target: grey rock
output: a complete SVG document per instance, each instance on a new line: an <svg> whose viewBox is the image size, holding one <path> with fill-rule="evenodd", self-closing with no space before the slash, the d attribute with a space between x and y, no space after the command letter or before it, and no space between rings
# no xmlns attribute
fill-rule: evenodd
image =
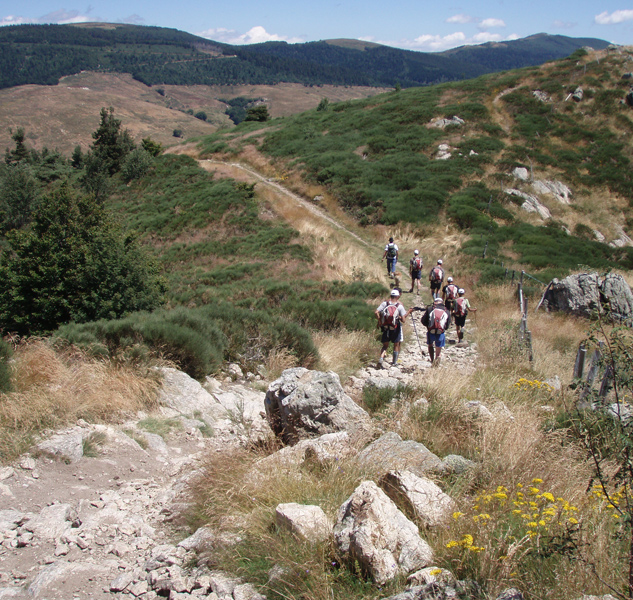
<svg viewBox="0 0 633 600"><path fill-rule="evenodd" d="M28 517L23 513L19 511L8 509L0 510L0 534L1 534L9 530L14 530L25 521Z"/></svg>
<svg viewBox="0 0 633 600"><path fill-rule="evenodd" d="M52 595L57 587L65 582L69 578L87 577L92 577L97 574L107 574L111 569L107 566L93 563L57 561L49 565L40 571L28 588L28 593L31 598L40 598L43 594Z"/></svg>
<svg viewBox="0 0 633 600"><path fill-rule="evenodd" d="M4 481L12 477L15 473L15 471L13 467L3 467L5 468L0 468L0 481Z"/></svg>
<svg viewBox="0 0 633 600"><path fill-rule="evenodd" d="M0 600L6 600L13 599L24 598L24 593L22 589L18 588L9 587L0 588Z"/></svg>
<svg viewBox="0 0 633 600"><path fill-rule="evenodd" d="M212 545L216 537L214 532L209 527L202 527L197 529L195 533L182 541L177 545L188 551L193 550L199 552L205 549L209 546Z"/></svg>
<svg viewBox="0 0 633 600"><path fill-rule="evenodd" d="M582 88L581 87L577 87L575 91L573 92L571 96L572 98L575 102L579 102L583 100L584 96L584 92Z"/></svg>
<svg viewBox="0 0 633 600"><path fill-rule="evenodd" d="M559 181L545 180L537 180L532 183L532 187L536 193L553 195L557 200L564 204L570 204L571 202L572 192L566 185Z"/></svg>
<svg viewBox="0 0 633 600"><path fill-rule="evenodd" d="M253 585L248 583L236 585L233 591L233 600L266 600L266 597L259 593Z"/></svg>
<svg viewBox="0 0 633 600"><path fill-rule="evenodd" d="M603 306L607 308L612 318L618 321L631 324L633 317L633 294L629 286L622 276L614 273L608 273L605 277L600 286L600 290L603 300Z"/></svg>
<svg viewBox="0 0 633 600"><path fill-rule="evenodd" d="M411 586L419 586L428 584L441 583L453 586L456 584L456 580L453 574L448 570L436 567L429 566L410 575L407 579L407 584Z"/></svg>
<svg viewBox="0 0 633 600"><path fill-rule="evenodd" d="M334 530L335 543L342 556L351 561L357 561L362 569L369 574L376 583L383 584L399 575L404 575L429 565L433 559L432 549L420 536L417 526L408 519L376 484L370 481L363 481L339 510L337 521Z"/></svg>
<svg viewBox="0 0 633 600"><path fill-rule="evenodd" d="M390 389L395 390L400 383L398 379L393 378L389 377L385 378L369 377L365 382L364 387L373 387L380 390L385 389Z"/></svg>
<svg viewBox="0 0 633 600"><path fill-rule="evenodd" d="M579 316L590 317L597 311L604 309L614 320L631 325L633 321L633 294L629 286L622 276L611 272L601 281L597 273L582 273L569 276L562 280L554 279L547 287L540 304L546 311L560 311Z"/></svg>
<svg viewBox="0 0 633 600"><path fill-rule="evenodd" d="M228 366L227 370L229 375L234 379L242 379L244 376L243 372L239 364L234 363L230 363Z"/></svg>
<svg viewBox="0 0 633 600"><path fill-rule="evenodd" d="M356 458L360 466L374 473L383 473L389 470L408 470L419 476L432 472L444 472L445 468L441 460L422 444L411 440L403 441L397 433L390 432L385 434L362 450Z"/></svg>
<svg viewBox="0 0 633 600"><path fill-rule="evenodd" d="M48 439L37 444L37 448L42 452L73 463L78 462L83 456L83 436L80 429L79 431L71 431L55 435Z"/></svg>
<svg viewBox="0 0 633 600"><path fill-rule="evenodd" d="M475 467L476 463L460 455L451 454L444 457L443 461L442 461L447 471L451 473L457 474L461 474Z"/></svg>
<svg viewBox="0 0 633 600"><path fill-rule="evenodd" d="M524 596L518 589L514 588L508 588L502 592L497 596L496 600L523 600Z"/></svg>
<svg viewBox="0 0 633 600"><path fill-rule="evenodd" d="M514 167L516 168L512 171L512 175L516 178L522 181L528 181L530 177L528 169L523 167Z"/></svg>
<svg viewBox="0 0 633 600"><path fill-rule="evenodd" d="M588 317L601 306L599 285L600 281L597 273L580 273L582 274L570 275L562 280L554 279L549 285L540 304L546 311L565 312L574 315Z"/></svg>
<svg viewBox="0 0 633 600"><path fill-rule="evenodd" d="M122 573L117 577L110 583L110 591L115 592L122 592L134 581L135 577L135 573L132 571L127 571Z"/></svg>
<svg viewBox="0 0 633 600"><path fill-rule="evenodd" d="M444 129L449 126L461 126L465 124L464 120L457 116L453 116L452 118L441 118L435 119L426 125L431 128L435 128Z"/></svg>
<svg viewBox="0 0 633 600"><path fill-rule="evenodd" d="M294 503L279 504L276 508L276 520L277 526L290 532L296 536L311 543L316 543L324 541L329 537L332 531L332 526L324 512L319 506L313 505L305 505Z"/></svg>
<svg viewBox="0 0 633 600"><path fill-rule="evenodd" d="M404 508L406 512L413 514L427 527L435 527L446 523L456 508L454 501L446 494L430 479L418 476L406 470L400 471L395 470L387 473L380 479L379 485L392 500L400 507Z"/></svg>
<svg viewBox="0 0 633 600"><path fill-rule="evenodd" d="M270 384L265 401L266 414L272 430L287 443L296 443L299 439L317 436L338 431L353 431L370 427L370 416L361 408L344 392L337 374L333 372L310 371L301 367L285 370L281 377Z"/></svg>
<svg viewBox="0 0 633 600"><path fill-rule="evenodd" d="M524 200L521 208L527 212L535 212L544 220L551 218L551 214L548 208L546 207L534 196L513 188L504 189L504 192L509 195L518 197Z"/></svg>
<svg viewBox="0 0 633 600"><path fill-rule="evenodd" d="M546 103L551 102L551 98L548 93L541 91L543 90L535 90L531 93L536 99L544 103Z"/></svg>
<svg viewBox="0 0 633 600"><path fill-rule="evenodd" d="M22 525L21 529L32 533L37 537L50 540L54 540L60 537L70 528L79 524L77 513L75 509L69 504L54 504L43 508L39 514L29 519Z"/></svg>

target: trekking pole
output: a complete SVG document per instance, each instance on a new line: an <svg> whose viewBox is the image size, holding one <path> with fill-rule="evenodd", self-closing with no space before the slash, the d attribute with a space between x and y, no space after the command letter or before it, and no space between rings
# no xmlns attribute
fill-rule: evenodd
<svg viewBox="0 0 633 600"><path fill-rule="evenodd" d="M414 315L412 315L412 321L415 334L416 338L417 339L421 354L422 358L424 355L424 354L419 337L417 331L417 327L416 327Z"/></svg>

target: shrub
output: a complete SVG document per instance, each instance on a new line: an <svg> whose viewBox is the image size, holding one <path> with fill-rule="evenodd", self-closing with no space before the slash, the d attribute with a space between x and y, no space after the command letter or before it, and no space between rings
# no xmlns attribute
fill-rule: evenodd
<svg viewBox="0 0 633 600"><path fill-rule="evenodd" d="M143 148L137 148L128 154L123 163L121 170L121 175L125 182L129 182L135 179L138 179L146 175L153 163L153 159L151 154Z"/></svg>
<svg viewBox="0 0 633 600"><path fill-rule="evenodd" d="M207 114L203 111L197 111L194 116L198 119L203 121L207 121Z"/></svg>
<svg viewBox="0 0 633 600"><path fill-rule="evenodd" d="M11 367L10 369L9 361L13 354L11 346L4 340L0 337L0 392L6 392L11 391L12 387L11 376Z"/></svg>
<svg viewBox="0 0 633 600"><path fill-rule="evenodd" d="M175 130L174 128L172 135L174 136L172 137L182 138L184 135L184 131L181 129L177 128Z"/></svg>
<svg viewBox="0 0 633 600"><path fill-rule="evenodd" d="M114 320L103 320L82 324L71 324L61 327L55 334L56 339L65 341L96 354L105 354L111 357L137 351L139 346L145 346L156 356L160 356L174 361L186 372L193 377L200 378L214 371L222 361L225 342L223 334L216 324L203 317L200 313L184 308L170 310L162 310L151 313L136 313L124 319Z"/></svg>

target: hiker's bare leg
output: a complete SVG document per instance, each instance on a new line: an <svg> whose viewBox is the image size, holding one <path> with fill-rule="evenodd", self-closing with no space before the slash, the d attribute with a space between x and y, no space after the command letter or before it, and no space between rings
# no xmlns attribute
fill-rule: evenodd
<svg viewBox="0 0 633 600"><path fill-rule="evenodd" d="M428 350L431 363L432 362L434 361L434 346L433 344L429 344L428 346Z"/></svg>

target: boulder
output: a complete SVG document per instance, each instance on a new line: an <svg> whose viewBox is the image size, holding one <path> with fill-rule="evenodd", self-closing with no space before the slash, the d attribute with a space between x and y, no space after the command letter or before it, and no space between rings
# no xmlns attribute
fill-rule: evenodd
<svg viewBox="0 0 633 600"><path fill-rule="evenodd" d="M528 169L524 167L515 167L516 168L512 171L512 175L516 178L522 181L528 181L530 177L530 175Z"/></svg>
<svg viewBox="0 0 633 600"><path fill-rule="evenodd" d="M537 180L532 183L532 187L535 192L539 194L548 194L552 195L560 202L564 204L570 204L571 200L572 192L566 185L559 181L545 180Z"/></svg>
<svg viewBox="0 0 633 600"><path fill-rule="evenodd" d="M311 543L317 543L327 540L332 531L332 525L323 511L319 506L311 505L303 505L295 503L287 503L285 504L279 504L276 508L276 520L277 526L290 532L301 539Z"/></svg>
<svg viewBox="0 0 633 600"><path fill-rule="evenodd" d="M520 207L527 212L535 212L544 220L551 218L551 214L548 208L540 203L540 201L534 196L513 188L509 188L504 190L505 193L509 195L516 196L524 200Z"/></svg>
<svg viewBox="0 0 633 600"><path fill-rule="evenodd" d="M372 473L383 473L390 470L407 470L421 477L430 472L445 472L445 467L442 461L422 444L411 440L403 441L396 432L388 432L362 450L358 455L356 459L361 467Z"/></svg>
<svg viewBox="0 0 633 600"><path fill-rule="evenodd" d="M370 427L371 420L368 414L361 408L344 392L337 374L333 372L312 371L300 367L285 370L280 378L271 383L266 394L265 403L266 414L269 424L276 435L281 437L285 443L296 443L299 439L318 436L339 431L356 431Z"/></svg>
<svg viewBox="0 0 633 600"><path fill-rule="evenodd" d="M600 285L600 290L604 306L616 321L623 322L630 324L633 318L633 294L630 287L621 275L613 273L608 273L605 277Z"/></svg>
<svg viewBox="0 0 633 600"><path fill-rule="evenodd" d="M562 280L555 279L548 285L539 305L549 311L560 311L579 316L589 317L597 311L604 310L615 320L629 325L633 324L633 292L622 276L614 273L608 273L602 281L597 273L583 273L569 276Z"/></svg>
<svg viewBox="0 0 633 600"><path fill-rule="evenodd" d="M69 462L74 463L80 460L83 456L83 436L80 428L76 428L53 436L52 437L37 444L37 449L44 453Z"/></svg>
<svg viewBox="0 0 633 600"><path fill-rule="evenodd" d="M387 472L379 481L379 485L392 500L399 506L404 508L406 512L413 514L427 527L433 527L445 524L456 509L454 501L437 486L434 482L427 478L419 477L408 471L396 471Z"/></svg>
<svg viewBox="0 0 633 600"><path fill-rule="evenodd" d="M543 90L535 90L531 93L536 99L544 103L546 103L551 102L551 98L547 93L542 91Z"/></svg>
<svg viewBox="0 0 633 600"><path fill-rule="evenodd" d="M365 572L379 585L383 584L399 575L404 575L429 565L433 559L433 552L429 545L420 537L418 528L402 513L388 496L372 481L363 481L340 508L334 531L335 542L338 549L344 557L352 562L357 561L361 568Z"/></svg>
<svg viewBox="0 0 633 600"><path fill-rule="evenodd" d="M555 279L548 285L540 305L548 311L560 311L579 316L588 317L601 307L599 285L600 281L597 273L580 273L582 274L571 275L562 280Z"/></svg>

